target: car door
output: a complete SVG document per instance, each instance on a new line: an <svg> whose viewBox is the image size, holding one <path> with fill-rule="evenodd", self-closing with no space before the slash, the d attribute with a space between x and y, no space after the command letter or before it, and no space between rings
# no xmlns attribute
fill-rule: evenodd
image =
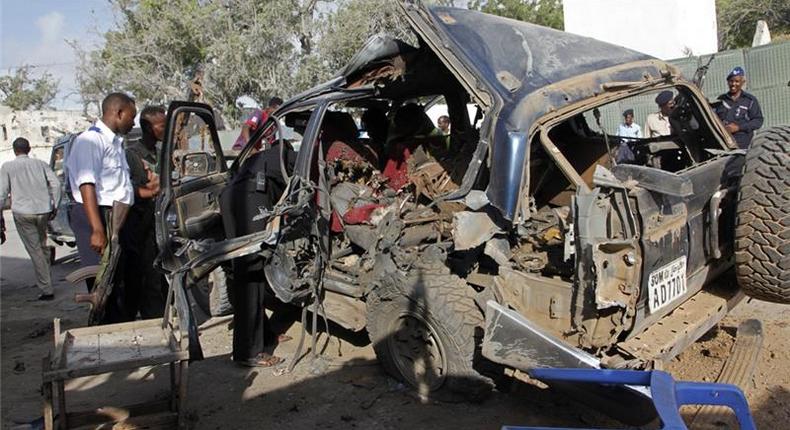
<svg viewBox="0 0 790 430"><path fill-rule="evenodd" d="M573 316L576 326L584 325L587 338L583 340L587 346L598 347L607 345L628 327L620 322L626 320L629 310L634 309L638 301L639 285L643 256L639 241L640 234L638 220L635 215L633 202L629 196L629 189L608 170L598 165L594 174L592 187L578 185L572 202L574 251L576 258L578 288L574 299L577 304ZM594 302L595 312L584 311L588 302Z"/></svg>
<svg viewBox="0 0 790 430"><path fill-rule="evenodd" d="M629 192L635 205L641 227L640 238L643 268L640 283L643 287L639 297L632 333L637 333L664 316L697 292L708 282L727 270L732 264L730 259L721 257L731 254L737 179L742 158L739 154L726 154L674 173L643 166L621 165L612 170L621 181L635 181L639 184Z"/></svg>
<svg viewBox="0 0 790 430"><path fill-rule="evenodd" d="M291 303L305 297L310 293L319 281L320 269L316 263L322 241L328 240L328 228L325 224L328 218L320 215L321 198L326 199L320 188L320 155L319 132L320 124L328 103L324 102L310 107L312 113L304 132L302 141L294 166L294 171L284 195L275 208L275 212L285 213L276 221L280 227L280 234L277 245L271 248L271 255L264 269L269 284L277 297L284 302Z"/></svg>
<svg viewBox="0 0 790 430"><path fill-rule="evenodd" d="M162 269L172 272L201 251L200 242L208 240L220 241L225 238L219 206L219 194L228 182L229 174L218 135L213 111L208 104L185 102L174 102L169 106L165 136L156 168L161 181L161 193L157 200L156 218L156 230Z"/></svg>

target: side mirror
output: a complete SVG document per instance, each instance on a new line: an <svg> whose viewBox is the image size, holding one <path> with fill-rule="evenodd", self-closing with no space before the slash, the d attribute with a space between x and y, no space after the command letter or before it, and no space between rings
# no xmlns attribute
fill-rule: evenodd
<svg viewBox="0 0 790 430"><path fill-rule="evenodd" d="M210 158L208 153L204 152L195 152L193 153L189 153L184 155L181 161L181 169L182 174L181 177L201 177L207 175L210 171Z"/></svg>

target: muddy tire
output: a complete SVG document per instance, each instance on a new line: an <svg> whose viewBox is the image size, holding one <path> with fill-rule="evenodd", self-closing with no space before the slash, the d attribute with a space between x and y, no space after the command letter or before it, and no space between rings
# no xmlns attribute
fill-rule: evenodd
<svg viewBox="0 0 790 430"><path fill-rule="evenodd" d="M746 157L744 173L740 185L735 236L736 273L738 284L748 296L762 300L779 303L790 303L790 126L779 126L760 132L753 141Z"/></svg>
<svg viewBox="0 0 790 430"><path fill-rule="evenodd" d="M378 359L389 374L413 387L421 397L444 401L481 401L489 395L493 387L493 382L475 371L474 364L478 355L484 317L474 302L474 292L461 278L448 273L415 269L407 275L390 277L377 286L368 298L367 329Z"/></svg>
<svg viewBox="0 0 790 430"><path fill-rule="evenodd" d="M196 303L206 315L213 317L231 314L233 310L229 294L226 274L222 268L217 268L209 274L207 278L202 280L192 288L192 294Z"/></svg>

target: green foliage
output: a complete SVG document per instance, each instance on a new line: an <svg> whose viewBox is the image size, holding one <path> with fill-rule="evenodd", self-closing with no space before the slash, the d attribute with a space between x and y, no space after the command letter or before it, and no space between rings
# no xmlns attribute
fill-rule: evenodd
<svg viewBox="0 0 790 430"><path fill-rule="evenodd" d="M320 2L325 7L317 8L317 0L233 0L211 1L187 0L109 0L115 12L118 28L105 34L103 47L96 52L77 48L80 59L77 76L81 94L86 103L98 103L107 92L120 90L132 93L141 104L151 102L161 103L186 97L188 84L199 67L204 73L205 100L224 113L225 119L233 121L239 112L236 100L244 94L262 102L274 95L288 97L326 80L339 70L372 34L386 31L400 37L406 34L405 24L395 14L396 3L385 0L341 0Z"/></svg>
<svg viewBox="0 0 790 430"><path fill-rule="evenodd" d="M481 11L485 13L501 16L553 28L562 30L564 26L563 11L562 0L471 0L469 4L469 9Z"/></svg>
<svg viewBox="0 0 790 430"><path fill-rule="evenodd" d="M786 0L716 0L720 50L748 47L751 45L758 19L766 21L773 39L781 39L790 33L790 3Z"/></svg>
<svg viewBox="0 0 790 430"><path fill-rule="evenodd" d="M15 110L40 109L47 106L56 96L58 89L58 82L53 79L51 74L47 73L42 74L39 78L34 78L31 73L32 67L27 65L17 69L13 75L8 75L0 77L0 103L4 104Z"/></svg>
<svg viewBox="0 0 790 430"><path fill-rule="evenodd" d="M389 34L397 38L408 41L412 36L406 24L397 13L397 3L385 0L342 0L337 2L337 10L321 18L315 49L308 57L304 59L297 78L296 86L301 89L309 88L311 82L326 80L345 66L355 53L359 51L369 37L379 33Z"/></svg>
<svg viewBox="0 0 790 430"><path fill-rule="evenodd" d="M259 100L290 91L289 80L298 48L293 42L294 33L300 28L299 15L296 11L301 4L298 0L232 0L207 2L194 0L110 0L119 24L117 28L104 34L104 46L98 51L77 50L80 57L77 74L81 94L85 103L98 103L109 91L128 91L142 103L161 103L186 97L189 83L199 68L204 72L204 99L233 119L239 111L236 101L239 96L248 95Z"/></svg>
<svg viewBox="0 0 790 430"><path fill-rule="evenodd" d="M405 21L398 15L396 2L387 0L108 0L115 11L116 27L105 34L103 47L95 52L77 48L80 60L77 71L80 92L85 102L97 104L110 91L128 91L141 103L162 103L186 97L188 84L198 69L202 70L205 100L219 110L232 123L240 113L235 101L244 94L262 102L275 95L286 98L329 79L343 67L371 35L383 33L415 43ZM516 0L473 0L469 5L480 10L558 28L562 27L562 0L540 0L533 3ZM449 6L467 4L462 0L429 0L428 3Z"/></svg>

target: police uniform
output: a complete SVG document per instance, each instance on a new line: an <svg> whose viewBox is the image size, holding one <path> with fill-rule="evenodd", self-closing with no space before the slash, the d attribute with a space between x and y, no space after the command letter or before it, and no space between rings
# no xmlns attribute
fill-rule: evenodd
<svg viewBox="0 0 790 430"><path fill-rule="evenodd" d="M726 124L733 123L737 125L739 130L732 135L741 149L746 149L750 144L755 130L759 129L763 124L764 120L760 105L755 96L742 90L740 95L737 99L733 100L728 92L718 97L719 102L716 106L716 112L720 119Z"/></svg>

